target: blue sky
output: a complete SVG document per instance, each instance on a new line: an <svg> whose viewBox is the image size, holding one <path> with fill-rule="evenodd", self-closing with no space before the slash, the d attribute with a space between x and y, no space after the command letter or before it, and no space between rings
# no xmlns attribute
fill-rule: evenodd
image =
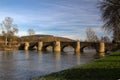
<svg viewBox="0 0 120 80"><path fill-rule="evenodd" d="M47 34L57 36L67 37L69 38L76 39L85 40L86 36L86 32L85 32L88 27L90 27L96 31L96 34L100 36L108 35L110 34L105 33L101 28L102 24L103 24L101 19L100 16L101 15L99 9L97 8L98 4L97 4L99 0L0 0L0 22L2 22L3 21L5 17L10 17L14 19L14 21L13 23L18 25L19 31L18 36L28 35L27 30L32 28L35 30L36 34Z"/></svg>

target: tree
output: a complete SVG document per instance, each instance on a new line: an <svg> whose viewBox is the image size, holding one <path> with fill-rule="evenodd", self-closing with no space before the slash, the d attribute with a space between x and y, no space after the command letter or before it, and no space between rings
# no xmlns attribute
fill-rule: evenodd
<svg viewBox="0 0 120 80"><path fill-rule="evenodd" d="M2 30L2 35L5 36L5 45L7 45L8 41L8 36L10 39L10 37L15 35L15 33L18 33L18 29L16 24L13 24L13 19L10 17L6 17L4 21L0 24L0 26Z"/></svg>
<svg viewBox="0 0 120 80"><path fill-rule="evenodd" d="M103 27L106 31L114 33L113 34L113 39L115 42L120 41L120 0L103 0L100 2L100 6L99 7L102 13L102 18L104 22L104 23Z"/></svg>
<svg viewBox="0 0 120 80"><path fill-rule="evenodd" d="M86 33L87 37L87 41L91 42L95 42L99 41L99 40L96 34L95 35L95 31L90 28L87 28Z"/></svg>
<svg viewBox="0 0 120 80"><path fill-rule="evenodd" d="M111 42L110 38L107 36L103 36L105 37L101 37L101 41L104 42Z"/></svg>
<svg viewBox="0 0 120 80"><path fill-rule="evenodd" d="M32 29L28 29L28 34L30 35L34 35L35 33L36 32Z"/></svg>

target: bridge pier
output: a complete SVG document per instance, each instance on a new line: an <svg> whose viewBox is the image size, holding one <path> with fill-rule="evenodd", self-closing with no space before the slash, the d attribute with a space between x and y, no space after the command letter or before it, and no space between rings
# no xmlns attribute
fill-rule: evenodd
<svg viewBox="0 0 120 80"><path fill-rule="evenodd" d="M100 44L99 48L100 46L99 50L100 56L104 56L105 54L105 43L104 42L100 42Z"/></svg>
<svg viewBox="0 0 120 80"><path fill-rule="evenodd" d="M24 50L28 51L29 49L29 42L25 42Z"/></svg>
<svg viewBox="0 0 120 80"><path fill-rule="evenodd" d="M80 53L80 41L77 41L76 44L75 53Z"/></svg>
<svg viewBox="0 0 120 80"><path fill-rule="evenodd" d="M42 51L43 43L41 40L39 43L38 41L38 45L37 49L38 51Z"/></svg>
<svg viewBox="0 0 120 80"><path fill-rule="evenodd" d="M61 48L60 41L55 41L54 47L53 50L55 52L61 52Z"/></svg>

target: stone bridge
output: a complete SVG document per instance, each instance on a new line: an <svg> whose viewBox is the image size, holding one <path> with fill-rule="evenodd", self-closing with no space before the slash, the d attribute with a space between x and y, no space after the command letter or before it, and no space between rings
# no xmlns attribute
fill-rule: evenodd
<svg viewBox="0 0 120 80"><path fill-rule="evenodd" d="M41 41L37 42L26 42L20 45L20 49L28 50L37 49L39 51L46 51L47 47L52 46L54 52L57 52L64 51L64 48L70 46L74 48L75 53L83 52L84 48L89 47L91 47L95 49L97 51L95 52L103 53L107 51L109 51L113 49L114 48L113 44L114 45L113 43L109 43L97 42L82 42L78 41L70 42L64 42L60 41L46 42Z"/></svg>

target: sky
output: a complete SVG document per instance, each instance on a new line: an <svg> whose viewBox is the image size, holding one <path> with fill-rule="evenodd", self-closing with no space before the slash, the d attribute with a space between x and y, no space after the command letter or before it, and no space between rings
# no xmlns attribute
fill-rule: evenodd
<svg viewBox="0 0 120 80"><path fill-rule="evenodd" d="M58 36L62 37L66 37L77 40L85 40L86 38L86 29L88 28L92 28L96 33L99 37L109 35L111 34L106 33L102 28L103 23L101 17L101 13L98 7L98 1L100 0L0 0L0 22L1 22L6 18L4 17L9 17L13 18L14 21L13 24L17 24L18 25L19 33L16 35L21 36L29 35L28 34L28 29L32 29L34 30L36 34L42 34Z"/></svg>

